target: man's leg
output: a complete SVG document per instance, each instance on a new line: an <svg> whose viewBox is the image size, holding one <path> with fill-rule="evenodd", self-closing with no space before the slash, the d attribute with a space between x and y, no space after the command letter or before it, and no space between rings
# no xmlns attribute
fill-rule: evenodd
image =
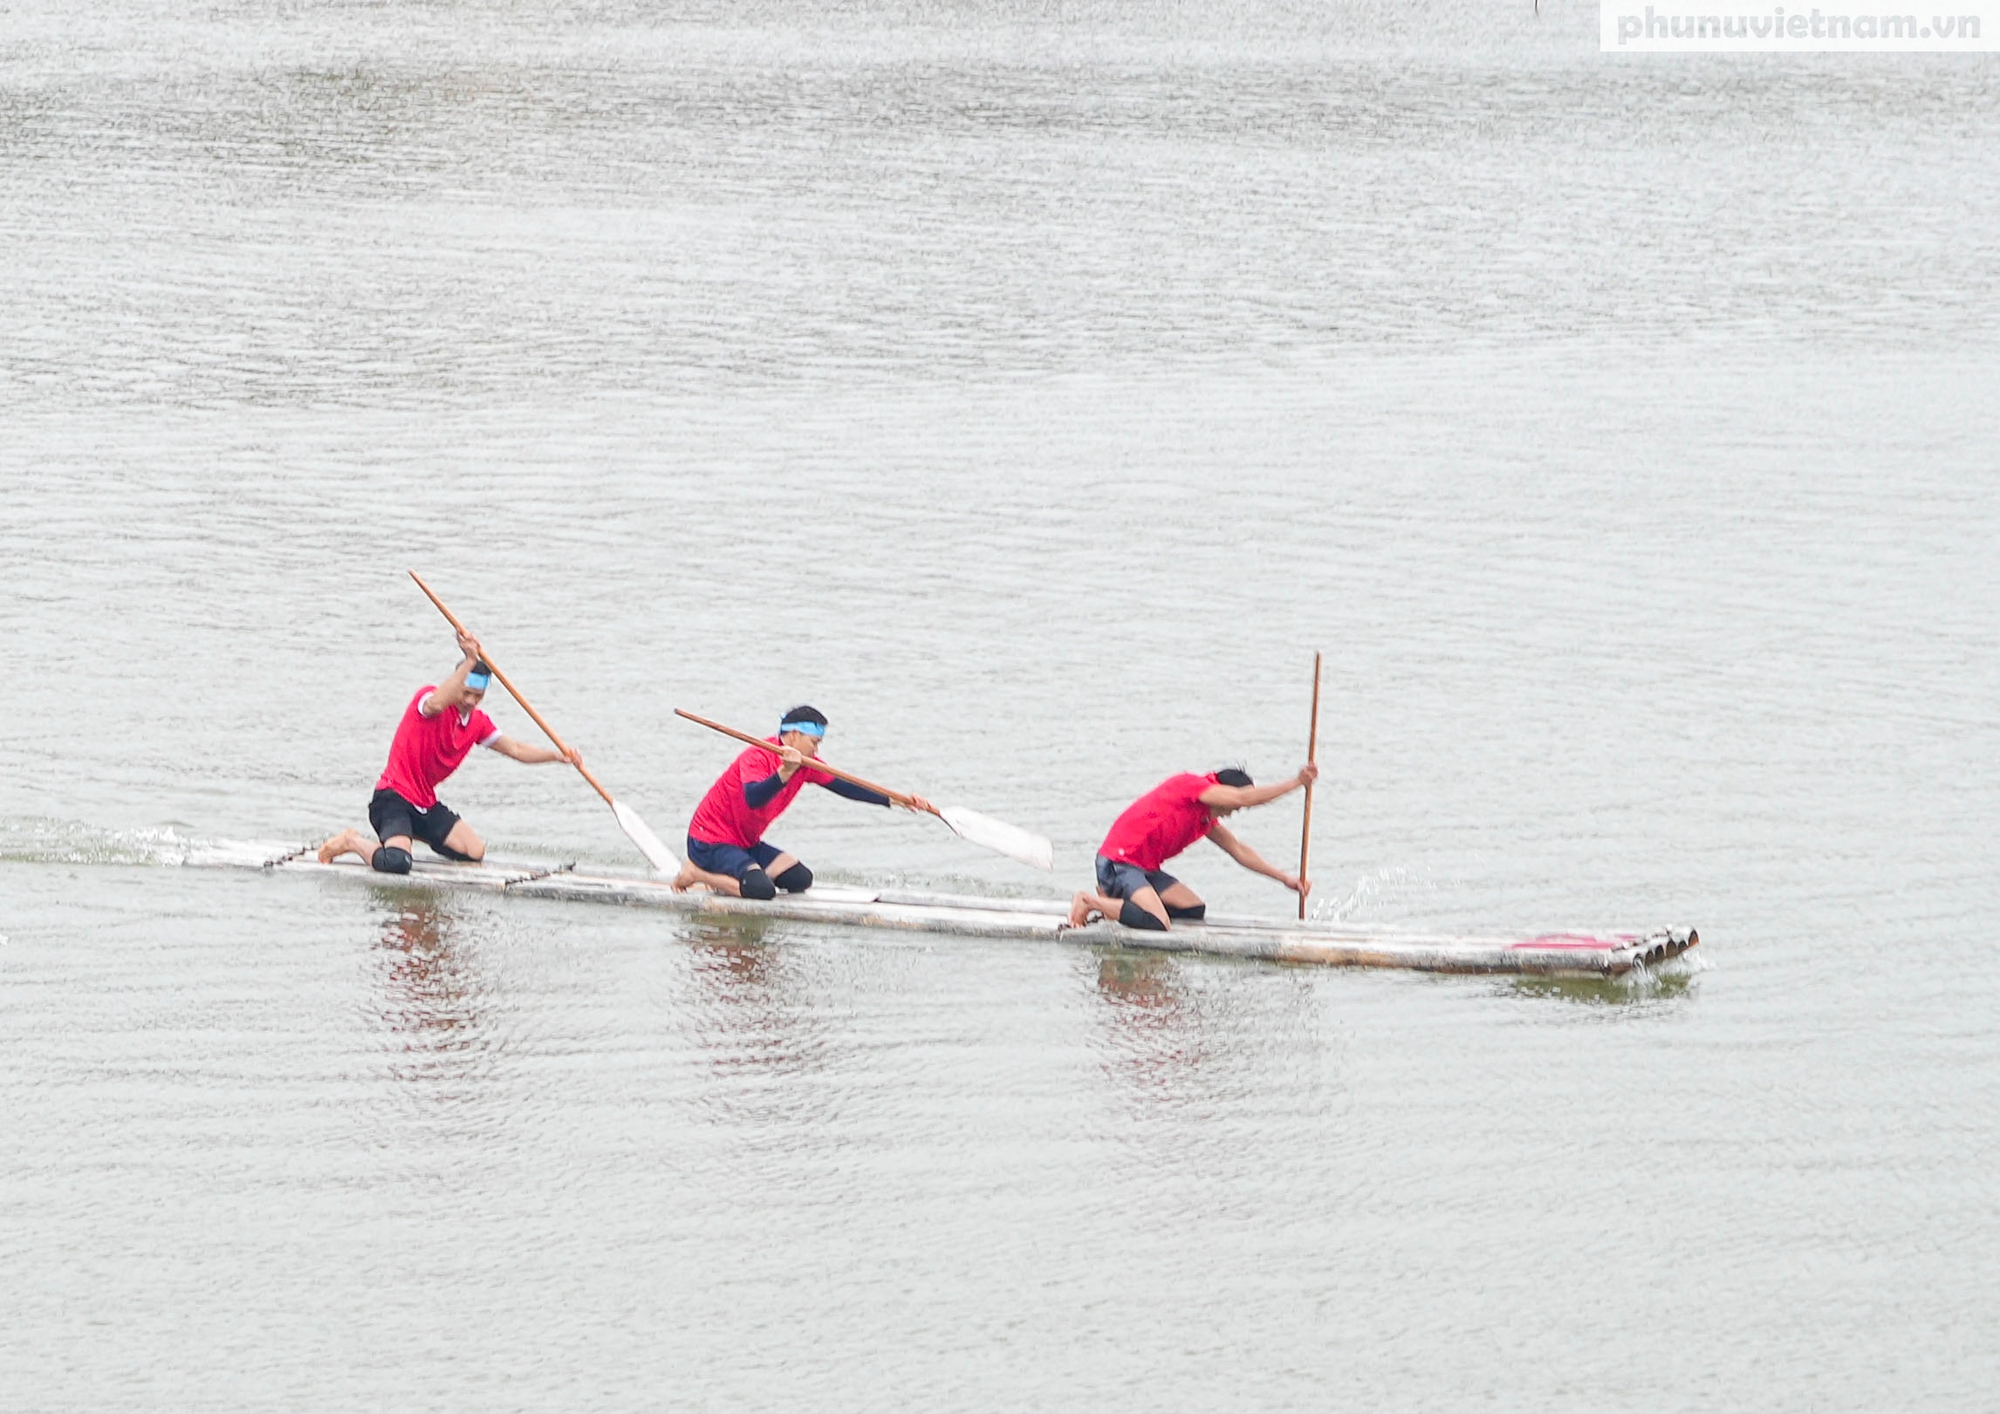
<svg viewBox="0 0 2000 1414"><path fill-rule="evenodd" d="M321 844L316 856L320 863L329 863L345 854L352 853L379 872L407 873L413 841L409 835L394 835L378 844L358 830L349 829Z"/></svg>
<svg viewBox="0 0 2000 1414"><path fill-rule="evenodd" d="M319 863L326 864L348 853L356 854L366 864L375 846L373 841L356 829L348 828L329 838L318 847L316 857Z"/></svg>
<svg viewBox="0 0 2000 1414"><path fill-rule="evenodd" d="M1087 890L1074 893L1069 915L1070 926L1084 927L1094 915L1115 920L1123 901Z"/></svg>
<svg viewBox="0 0 2000 1414"><path fill-rule="evenodd" d="M704 842L689 836L687 840L687 861L670 885L676 892L683 892L699 883L719 895L732 897L771 898L776 891L759 866L757 853L734 845ZM759 852L774 853L764 846L758 846ZM751 888L743 887L747 878Z"/></svg>
<svg viewBox="0 0 2000 1414"><path fill-rule="evenodd" d="M1193 921L1205 919L1205 903L1192 889L1175 879L1157 895L1164 907L1169 918Z"/></svg>
<svg viewBox="0 0 2000 1414"><path fill-rule="evenodd" d="M371 799L369 810L370 823L380 844L371 846L361 832L351 830L322 847L318 857L324 862L345 852L353 852L377 872L402 875L410 872L412 861L411 853L421 816L407 800L392 790L378 789Z"/></svg>
<svg viewBox="0 0 2000 1414"><path fill-rule="evenodd" d="M1162 932L1170 927L1169 911L1161 899L1161 890L1171 890L1179 884L1172 876L1157 870L1145 870L1128 862L1112 860L1100 855L1096 862L1096 880L1099 892L1081 891L1073 899L1069 918L1073 926L1083 926L1093 913L1130 928Z"/></svg>
<svg viewBox="0 0 2000 1414"><path fill-rule="evenodd" d="M1149 885L1133 892L1123 903L1116 920L1128 927L1148 929L1147 919L1153 920L1156 931L1167 931L1170 927L1170 917L1159 893ZM1134 917L1134 909L1142 916Z"/></svg>
<svg viewBox="0 0 2000 1414"><path fill-rule="evenodd" d="M454 822L441 844L433 843L432 848L446 858L461 862L478 862L483 860L485 849L483 842L466 822L461 817Z"/></svg>
<svg viewBox="0 0 2000 1414"><path fill-rule="evenodd" d="M1167 931L1170 927L1168 911L1158 892L1149 885L1138 889L1127 899L1085 891L1078 892L1073 898L1069 920L1073 926L1083 926L1093 913L1132 928L1148 931Z"/></svg>
<svg viewBox="0 0 2000 1414"><path fill-rule="evenodd" d="M685 863L669 886L676 892L684 892L698 884L706 887L714 893L732 897L741 897L740 885L734 877L705 870L690 861Z"/></svg>
<svg viewBox="0 0 2000 1414"><path fill-rule="evenodd" d="M804 892L811 887L814 877L811 870L788 851L782 851L767 861L763 861L762 865L777 889L790 893Z"/></svg>
<svg viewBox="0 0 2000 1414"><path fill-rule="evenodd" d="M781 890L788 893L802 892L810 887L813 879L812 872L792 854L761 840L747 851L737 877L741 897L768 902Z"/></svg>

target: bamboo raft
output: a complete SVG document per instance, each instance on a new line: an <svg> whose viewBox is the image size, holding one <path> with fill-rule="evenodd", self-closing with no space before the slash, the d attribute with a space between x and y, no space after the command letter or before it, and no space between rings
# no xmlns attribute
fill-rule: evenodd
<svg viewBox="0 0 2000 1414"><path fill-rule="evenodd" d="M1460 936L1219 915L1163 933L1135 930L1102 920L1081 928L1068 925L1066 901L969 896L910 889L817 884L807 893L758 902L693 891L677 894L661 879L562 865L492 859L480 864L418 861L409 876L380 875L357 861L316 862L308 845L243 845L198 851L187 863L311 876L387 888L445 889L539 899L652 908L685 915L730 916L968 936L1049 940L1315 965L1390 968L1431 972L1507 974L1565 977L1615 977L1679 956L1700 941L1694 928L1594 934L1563 932L1523 936Z"/></svg>

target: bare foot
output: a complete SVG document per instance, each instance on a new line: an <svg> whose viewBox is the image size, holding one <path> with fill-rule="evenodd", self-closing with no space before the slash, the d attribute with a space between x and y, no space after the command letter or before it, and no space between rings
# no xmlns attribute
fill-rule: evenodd
<svg viewBox="0 0 2000 1414"><path fill-rule="evenodd" d="M684 863L669 885L673 892L686 892L695 884L701 881L701 872L691 863Z"/></svg>
<svg viewBox="0 0 2000 1414"><path fill-rule="evenodd" d="M354 853L367 863L371 852L367 839L354 829L348 829L320 844L316 854L317 862L324 864L331 863L343 854Z"/></svg>
<svg viewBox="0 0 2000 1414"><path fill-rule="evenodd" d="M1069 925L1075 927L1081 927L1086 925L1097 910L1094 897L1087 892L1079 892L1074 895L1069 915Z"/></svg>

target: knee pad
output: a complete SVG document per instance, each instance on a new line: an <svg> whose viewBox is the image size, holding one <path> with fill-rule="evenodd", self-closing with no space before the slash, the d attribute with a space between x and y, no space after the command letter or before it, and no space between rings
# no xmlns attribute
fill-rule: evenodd
<svg viewBox="0 0 2000 1414"><path fill-rule="evenodd" d="M412 867L412 855L407 851L398 847L379 846L374 852L370 860L371 866L375 871L392 874L403 875L408 874Z"/></svg>
<svg viewBox="0 0 2000 1414"><path fill-rule="evenodd" d="M804 892L810 888L814 880L813 872L802 863L796 863L785 871L775 877L774 882L777 888L792 893Z"/></svg>
<svg viewBox="0 0 2000 1414"><path fill-rule="evenodd" d="M432 847L435 853L448 860L456 862L479 862L477 857L460 851L446 844L440 843Z"/></svg>
<svg viewBox="0 0 2000 1414"><path fill-rule="evenodd" d="M761 867L753 866L739 879L740 893L743 898L765 901L775 898L776 888L772 880Z"/></svg>
<svg viewBox="0 0 2000 1414"><path fill-rule="evenodd" d="M1122 904L1118 921L1125 927L1137 930L1156 931L1167 931L1167 925L1155 915L1142 908L1130 900L1125 900Z"/></svg>
<svg viewBox="0 0 2000 1414"><path fill-rule="evenodd" d="M1191 906L1179 907L1171 905L1166 905L1168 914L1171 919L1178 920L1199 921L1205 918L1205 903L1199 903Z"/></svg>

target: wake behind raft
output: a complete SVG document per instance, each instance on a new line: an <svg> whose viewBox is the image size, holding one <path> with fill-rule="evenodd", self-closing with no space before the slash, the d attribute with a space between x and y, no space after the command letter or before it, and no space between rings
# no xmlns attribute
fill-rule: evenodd
<svg viewBox="0 0 2000 1414"><path fill-rule="evenodd" d="M1480 936L1354 928L1324 923L1218 915L1165 932L1139 931L1101 920L1078 928L1067 923L1068 901L969 896L898 888L875 889L819 883L805 893L762 901L672 890L665 882L611 870L495 859L476 864L418 861L409 875L385 876L357 862L317 863L310 845L247 842L195 851L186 861L193 866L251 869L387 888L447 889L513 897L649 908L686 915L724 915L966 936L1049 940L1325 966L1393 968L1413 971L1612 978L1680 956L1700 941L1694 928L1594 933L1562 932L1523 936Z"/></svg>

